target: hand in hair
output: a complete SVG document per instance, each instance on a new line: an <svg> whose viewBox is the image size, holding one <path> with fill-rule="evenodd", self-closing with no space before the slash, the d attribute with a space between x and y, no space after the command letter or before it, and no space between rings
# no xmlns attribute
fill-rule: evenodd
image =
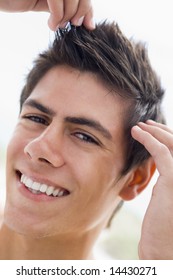
<svg viewBox="0 0 173 280"><path fill-rule="evenodd" d="M50 16L48 22L50 29L55 30L59 27L65 27L66 23L70 20L73 25L79 26L83 24L87 29L94 29L93 16L93 10L91 0L34 0L14 0L8 1L4 0L0 0L0 10L10 12L15 12L38 11L45 11L50 12Z"/></svg>
<svg viewBox="0 0 173 280"><path fill-rule="evenodd" d="M142 228L141 238L139 246L139 257L142 259L173 259L173 241L172 237L173 231L173 132L167 126L152 121L148 121L145 123L140 123L136 126L132 128L132 136L138 141L145 146L151 155L156 165L159 175L158 179L155 186L153 190L152 197L145 215Z"/></svg>

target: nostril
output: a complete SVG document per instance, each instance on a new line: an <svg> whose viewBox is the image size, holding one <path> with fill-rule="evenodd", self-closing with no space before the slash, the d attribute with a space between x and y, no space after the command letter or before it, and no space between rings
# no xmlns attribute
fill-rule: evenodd
<svg viewBox="0 0 173 280"><path fill-rule="evenodd" d="M29 159L36 163L48 164L54 167L60 167L64 165L64 159L60 152L55 152L53 148L51 147L50 143L45 143L45 141L38 141L38 139L34 139L33 141L29 142L26 146L24 150L24 152L28 159Z"/></svg>
<svg viewBox="0 0 173 280"><path fill-rule="evenodd" d="M48 159L43 158L39 158L40 163L41 162L44 162L50 164L52 163L47 160Z"/></svg>

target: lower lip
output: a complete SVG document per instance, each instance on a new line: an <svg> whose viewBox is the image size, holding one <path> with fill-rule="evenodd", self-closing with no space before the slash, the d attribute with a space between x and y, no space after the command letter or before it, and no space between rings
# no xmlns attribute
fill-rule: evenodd
<svg viewBox="0 0 173 280"><path fill-rule="evenodd" d="M55 201L55 199L59 198L57 197L49 196L43 193L35 194L30 191L23 183L19 182L19 190L21 194L27 198L38 202L49 201Z"/></svg>

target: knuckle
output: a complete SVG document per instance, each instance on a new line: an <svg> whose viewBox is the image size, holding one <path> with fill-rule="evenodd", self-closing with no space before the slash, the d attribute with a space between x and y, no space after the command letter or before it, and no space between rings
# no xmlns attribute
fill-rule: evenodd
<svg viewBox="0 0 173 280"><path fill-rule="evenodd" d="M158 151L159 153L164 155L170 153L170 150L169 149L165 144L161 143L159 145Z"/></svg>
<svg viewBox="0 0 173 280"><path fill-rule="evenodd" d="M89 1L83 1L79 6L76 14L78 15L82 15L86 14L91 10L92 10L91 2Z"/></svg>

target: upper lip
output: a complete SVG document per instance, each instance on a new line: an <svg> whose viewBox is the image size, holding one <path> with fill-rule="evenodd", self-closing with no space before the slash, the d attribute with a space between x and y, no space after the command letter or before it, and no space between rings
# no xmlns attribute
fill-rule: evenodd
<svg viewBox="0 0 173 280"><path fill-rule="evenodd" d="M33 172L26 172L22 170L19 170L18 168L17 172L21 174L20 175L24 174L26 176L32 180L32 181L37 182L41 184L45 184L49 186L52 186L56 188L59 188L67 190L69 192L71 191L65 187L61 185L58 185L54 183L50 180L46 178L43 178L43 176L41 176L37 174L37 175Z"/></svg>

